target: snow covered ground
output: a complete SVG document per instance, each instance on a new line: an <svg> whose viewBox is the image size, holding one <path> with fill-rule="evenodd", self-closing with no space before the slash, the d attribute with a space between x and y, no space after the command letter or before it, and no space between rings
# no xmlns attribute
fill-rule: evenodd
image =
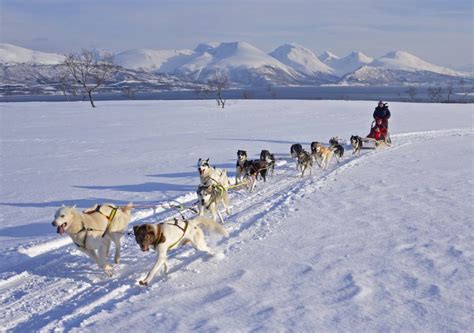
<svg viewBox="0 0 474 333"><path fill-rule="evenodd" d="M99 331L110 330L226 332L401 331L473 331L474 240L473 229L473 105L391 103L392 149L364 152L359 156L348 154L338 166L334 162L327 172L314 168L312 176L300 178L288 154L291 143L300 142L308 149L310 141L327 141L332 135L347 139L352 134L367 135L374 103L337 101L229 101L223 113L212 101L142 101L101 102L94 111L85 103L0 103L0 171L0 331ZM170 274L156 277L152 285L144 289L136 283L148 271L155 258L154 253L142 253L131 237L123 238L123 260L112 278L108 278L65 237L59 237L50 223L57 206L77 204L81 209L99 202L157 204L176 200L188 205L194 202L198 178L195 165L198 157L210 158L212 164L234 170L236 149L245 149L255 158L262 148L275 152L279 161L274 177L250 194L243 190L231 192L233 211L225 223L231 235L227 240L209 236L209 243L221 253L213 259L186 246L170 254ZM174 210L135 210L132 224L160 221L176 214Z"/></svg>

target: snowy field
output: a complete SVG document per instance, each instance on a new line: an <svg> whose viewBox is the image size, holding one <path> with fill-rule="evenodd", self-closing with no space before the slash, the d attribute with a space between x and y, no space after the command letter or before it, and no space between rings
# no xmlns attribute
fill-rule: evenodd
<svg viewBox="0 0 474 333"><path fill-rule="evenodd" d="M0 171L0 331L27 332L39 331L248 332L370 332L474 332L474 267L473 178L474 134L472 105L390 103L393 147L384 150L366 151L354 157L349 150L340 165L333 162L327 172L314 167L312 176L301 178L288 154L291 143L301 142L308 150L310 141L328 141L332 135L347 139L353 134L367 135L375 102L319 101L229 101L223 113L212 101L140 101L100 102L94 111L87 103L0 103ZM170 273L156 277L146 289L137 284L154 262L155 252L142 253L132 237L124 236L122 261L109 279L64 236L60 237L51 223L55 211L62 203L83 208L104 202L151 205L177 201L187 206L193 203L199 180L195 165L198 157L210 158L211 164L225 168L234 176L236 150L244 149L255 159L263 148L275 153L279 163L274 176L266 183L259 183L254 194L241 190L231 192L232 213L225 222L231 238L207 237L220 254L212 259L188 246L170 252ZM132 225L160 221L176 215L176 211L163 209L137 209L133 214Z"/></svg>

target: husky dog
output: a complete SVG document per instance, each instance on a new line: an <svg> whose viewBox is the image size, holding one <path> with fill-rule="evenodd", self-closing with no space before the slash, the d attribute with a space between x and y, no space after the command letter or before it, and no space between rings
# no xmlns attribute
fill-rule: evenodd
<svg viewBox="0 0 474 333"><path fill-rule="evenodd" d="M350 139L351 144L353 149L353 154L357 153L359 156L362 146L362 139L360 136L356 136L352 135Z"/></svg>
<svg viewBox="0 0 474 333"><path fill-rule="evenodd" d="M213 220L217 223L217 217L219 217L221 223L223 224L224 220L221 213L219 209L221 203L224 207L228 215L230 214L229 205L229 197L227 192L222 186L218 185L200 185L197 190L199 212L199 216L204 216L205 211L207 210L211 212Z"/></svg>
<svg viewBox="0 0 474 333"><path fill-rule="evenodd" d="M318 142L314 142L311 144L312 154L312 155L314 159L322 169L327 169L328 166L330 161L333 156L334 152L333 148L329 148L322 145L322 144Z"/></svg>
<svg viewBox="0 0 474 333"><path fill-rule="evenodd" d="M334 137L329 140L330 148L334 151L334 155L336 158L337 163L339 163L342 158L344 154L344 148L343 146L339 144L339 139L338 137Z"/></svg>
<svg viewBox="0 0 474 333"><path fill-rule="evenodd" d="M312 172L313 160L311 156L307 151L303 150L302 150L298 156L297 164L298 168L302 171L302 178L304 175L306 170L309 169L310 174L311 176Z"/></svg>
<svg viewBox="0 0 474 333"><path fill-rule="evenodd" d="M318 145L321 145L321 143L316 141L315 142L311 142L310 146L311 150L311 153L314 158L315 156L315 152Z"/></svg>
<svg viewBox="0 0 474 333"><path fill-rule="evenodd" d="M338 144L339 144L339 137L338 136L330 138L329 143L330 147L331 146Z"/></svg>
<svg viewBox="0 0 474 333"><path fill-rule="evenodd" d="M138 243L142 251L146 252L151 248L155 249L158 255L157 259L152 268L144 279L139 281L140 285L148 285L160 268L163 265L167 273L167 252L171 249L190 242L196 250L207 252L211 257L215 254L207 245L204 239L204 235L200 225L204 226L208 231L218 233L225 237L229 236L227 230L221 225L206 217L199 216L189 220L172 220L159 224L149 224L137 225L133 227L136 242Z"/></svg>
<svg viewBox="0 0 474 333"><path fill-rule="evenodd" d="M200 178L200 185L222 185L227 191L228 185L229 187L229 182L226 169L220 169L210 166L209 162L209 158L206 160L199 158L197 165Z"/></svg>
<svg viewBox="0 0 474 333"><path fill-rule="evenodd" d="M272 154L267 150L262 150L260 154L260 160L265 161L267 162L268 170L272 171L271 172L272 177L273 176L275 164L275 159L274 154Z"/></svg>
<svg viewBox="0 0 474 333"><path fill-rule="evenodd" d="M114 242L116 250L114 260L117 265L120 261L120 241L130 221L133 204L130 203L125 206L119 207L112 204L104 203L106 204L97 205L81 213L73 207L63 206L56 211L54 220L52 224L60 235L67 233L80 250L86 254L102 268L108 276L112 276L112 266L107 263L107 256L110 248L111 242Z"/></svg>
<svg viewBox="0 0 474 333"><path fill-rule="evenodd" d="M247 156L247 152L243 150L238 150L237 152L236 173L235 183L237 184L242 182L244 177L246 173L246 164L248 163Z"/></svg>
<svg viewBox="0 0 474 333"><path fill-rule="evenodd" d="M266 161L262 160L252 160L247 164L246 169L246 176L248 177L250 184L250 191L252 192L255 188L258 175L260 175L264 181L265 183L268 169L268 164Z"/></svg>
<svg viewBox="0 0 474 333"><path fill-rule="evenodd" d="M299 155L303 150L302 145L300 144L293 144L290 149L290 154L293 158L297 158Z"/></svg>

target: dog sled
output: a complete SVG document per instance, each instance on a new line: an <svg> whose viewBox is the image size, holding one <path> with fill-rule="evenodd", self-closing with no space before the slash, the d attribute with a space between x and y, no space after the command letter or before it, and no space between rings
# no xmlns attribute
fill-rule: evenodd
<svg viewBox="0 0 474 333"><path fill-rule="evenodd" d="M388 120L379 118L372 121L370 131L368 135L364 138L362 138L362 149L373 149L390 147L391 143L390 135L388 127Z"/></svg>

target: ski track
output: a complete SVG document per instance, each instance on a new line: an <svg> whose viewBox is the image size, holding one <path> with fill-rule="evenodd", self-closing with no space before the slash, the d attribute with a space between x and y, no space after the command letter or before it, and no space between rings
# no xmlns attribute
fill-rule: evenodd
<svg viewBox="0 0 474 333"><path fill-rule="evenodd" d="M26 256L1 270L0 275L0 330L17 332L36 331L62 331L81 326L89 318L102 311L112 310L116 304L133 296L163 287L169 278L174 278L179 271L195 263L199 271L199 262L207 257L188 247L180 248L171 252L169 259L170 273L165 277L156 277L150 288L143 288L137 285L137 281L146 273L155 259L155 255L139 255L139 250L132 236L126 234L122 243L122 261L112 278L106 278L101 270L67 241L60 239L35 245L28 248L18 248L16 251ZM266 183L259 182L254 193L248 193L244 188L231 193L232 212L230 216L226 216L226 226L230 234L229 239L218 241L218 249L224 253L237 250L247 241L263 239L280 222L272 220L271 225L265 220L269 212L276 213L306 194L321 190L328 181L332 181L347 170L365 163L375 154L387 153L394 149L399 149L409 144L439 137L472 135L474 131L470 128L405 133L392 135L395 143L389 148L362 152L360 156L353 155L350 147L346 144L346 157L338 164L333 163L329 170L320 171L317 167L313 168L313 175L301 178L295 168L295 162L291 159L281 159L273 177ZM155 208L138 210L133 214L131 225L143 223L155 223L180 215L169 206L177 202L188 206L196 200L195 192L189 192L172 200L159 203Z"/></svg>

